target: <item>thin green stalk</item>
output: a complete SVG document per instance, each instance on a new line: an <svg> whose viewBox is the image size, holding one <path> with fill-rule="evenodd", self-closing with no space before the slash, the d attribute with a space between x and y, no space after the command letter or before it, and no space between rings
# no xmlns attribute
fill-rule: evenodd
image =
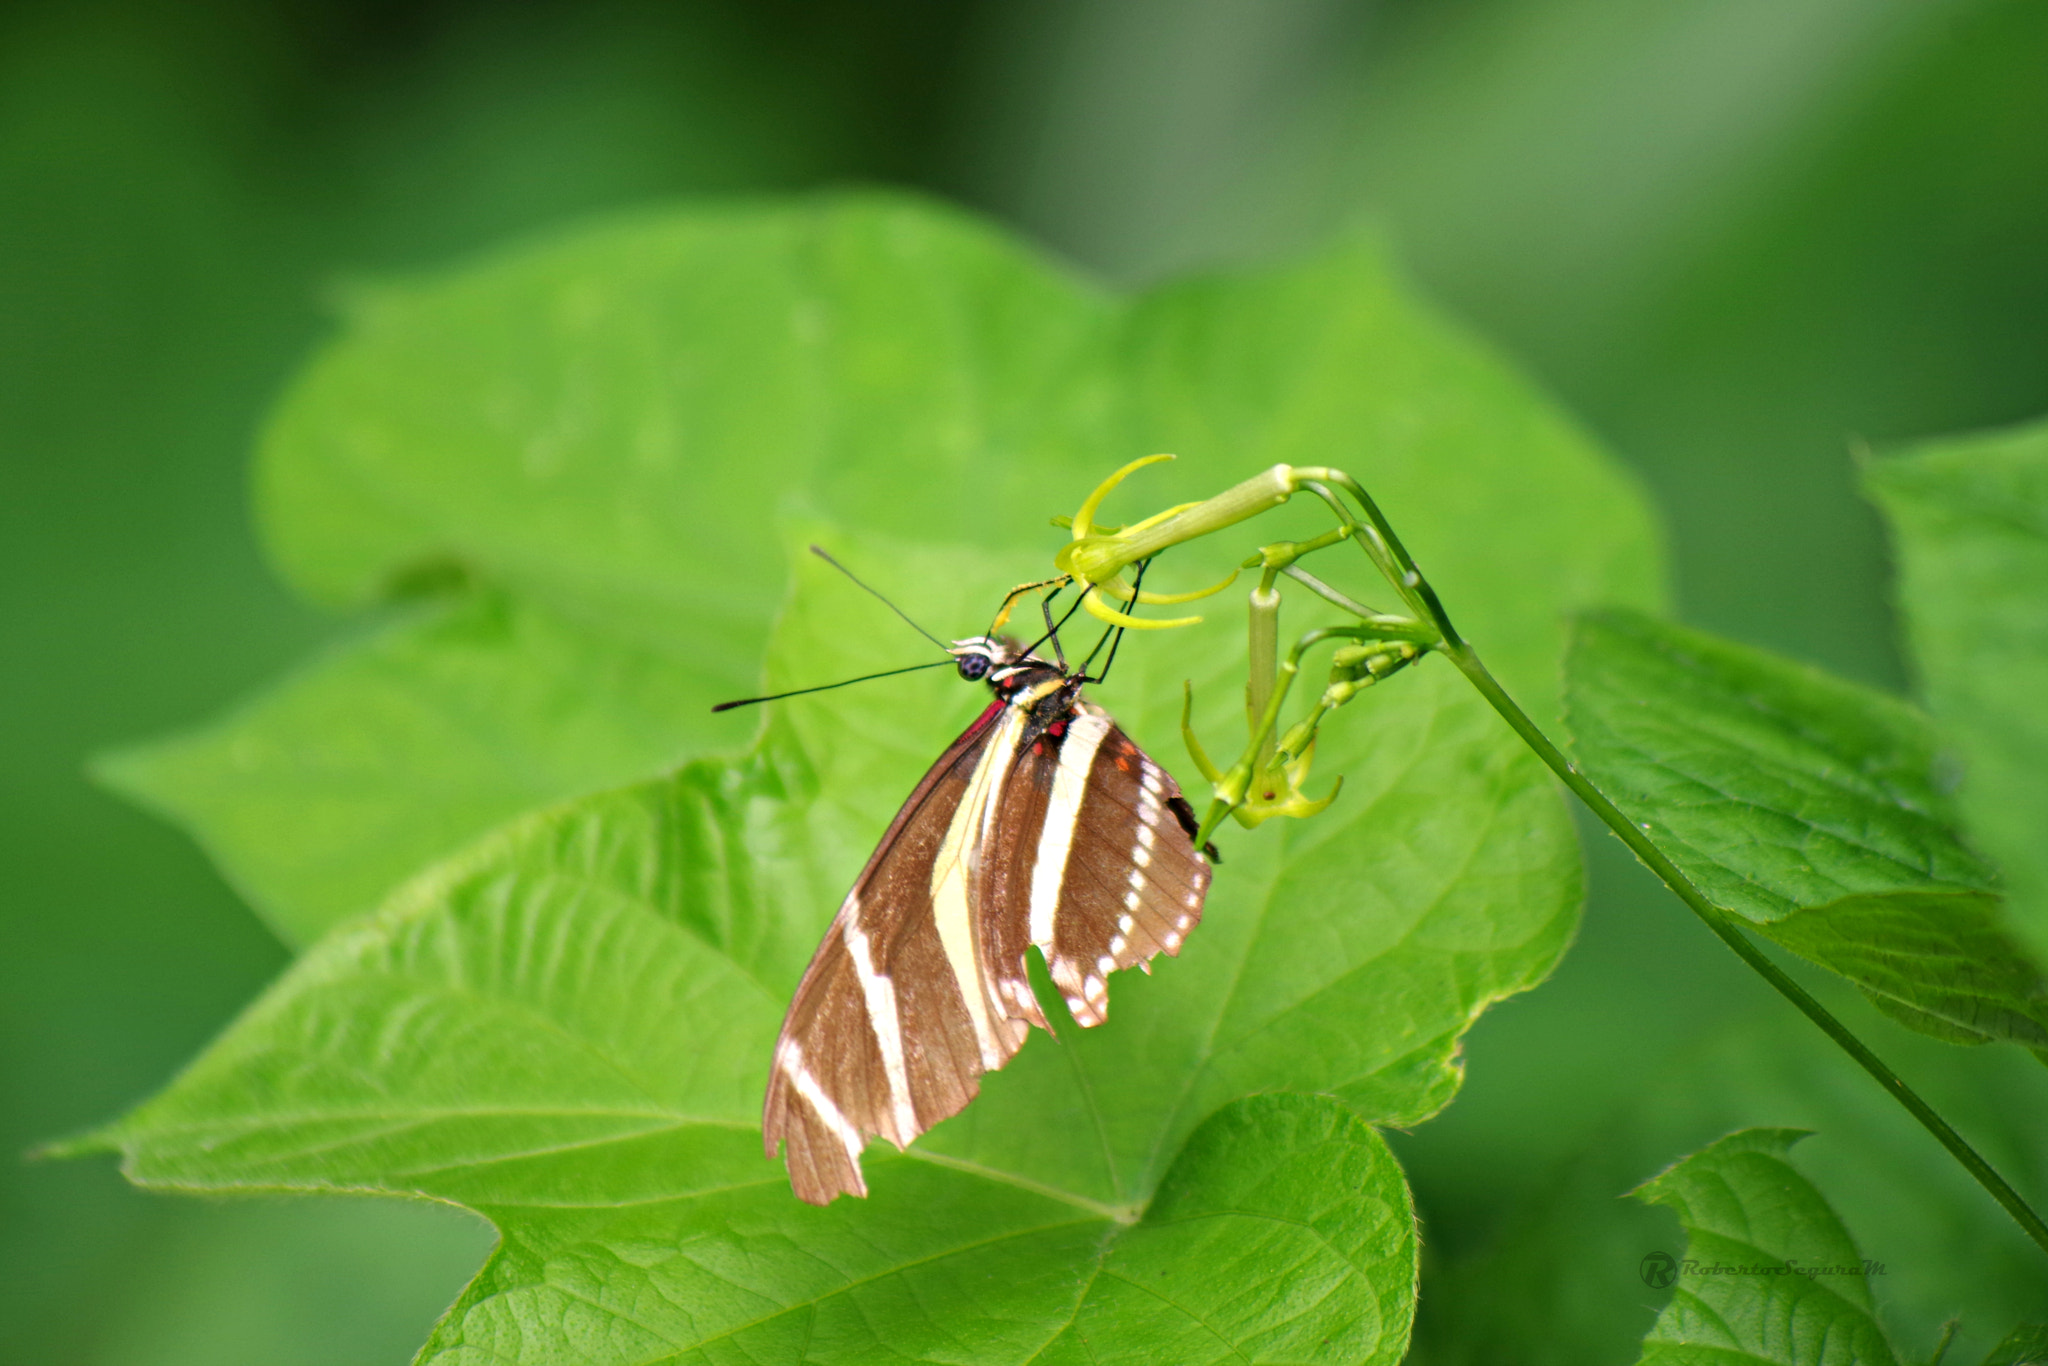
<svg viewBox="0 0 2048 1366"><path fill-rule="evenodd" d="M1713 903L1558 749L1496 681L1469 644L1461 641L1440 649L1568 788L1717 935L1744 961L1830 1037L1918 1120L2008 1213L2043 1251L2048 1253L2048 1225L1979 1153L1830 1011L1774 963Z"/></svg>
<svg viewBox="0 0 2048 1366"><path fill-rule="evenodd" d="M1301 554L1339 539L1354 539L1418 620L1390 619L1372 634L1444 653L1565 784L1735 953L1817 1025L1905 1107L2008 1212L2044 1252L2048 1252L2048 1225L1947 1122L1822 1005L1781 970L1561 753L1499 685L1451 624L1440 600L1375 502L1357 481L1340 469L1278 465L1205 502L1113 536L1088 537L1086 522L1097 500L1141 461L1127 467L1098 489L1074 522L1078 537L1059 566L1090 584L1105 582L1126 564L1277 507L1299 490L1312 493L1330 507L1342 530L1312 542L1269 547L1245 567L1262 562L1289 575L1328 601L1372 622L1374 614L1293 564ZM1362 636L1359 628L1336 628L1305 635L1282 667L1247 755L1227 773L1216 774L1194 740L1183 711L1183 732L1216 793L1198 838L1205 838L1221 818L1242 803L1255 759L1269 742L1303 647L1334 635ZM1360 522L1336 491L1348 493L1365 516ZM1270 572L1261 589L1273 587Z"/></svg>

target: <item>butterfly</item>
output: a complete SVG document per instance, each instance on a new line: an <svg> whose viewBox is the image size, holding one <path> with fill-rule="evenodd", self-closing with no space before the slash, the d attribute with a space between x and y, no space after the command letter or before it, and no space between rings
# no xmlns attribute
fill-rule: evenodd
<svg viewBox="0 0 2048 1366"><path fill-rule="evenodd" d="M1025 950L1036 946L1075 1023L1088 1028L1106 1020L1108 975L1179 951L1200 920L1216 850L1196 846L1197 816L1172 778L1081 693L1093 678L993 635L954 641L947 649L962 680L987 684L994 698L916 785L848 893L799 984L775 1046L763 1114L764 1144L771 1161L782 1148L795 1194L813 1205L867 1192L859 1158L869 1137L884 1137L900 1148L974 1099L981 1075L1004 1067L1035 1026L1052 1031L1029 982Z"/></svg>

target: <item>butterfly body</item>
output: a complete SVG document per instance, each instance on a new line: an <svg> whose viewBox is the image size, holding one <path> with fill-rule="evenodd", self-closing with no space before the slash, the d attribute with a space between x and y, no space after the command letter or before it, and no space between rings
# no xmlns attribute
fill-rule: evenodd
<svg viewBox="0 0 2048 1366"><path fill-rule="evenodd" d="M777 1042L764 1111L764 1141L771 1159L782 1144L798 1196L820 1205L842 1193L867 1194L858 1159L869 1136L885 1137L900 1147L967 1104L979 1090L979 1076L1007 1064L1035 1026L1051 1030L1030 984L1025 951L1036 946L1076 1023L1092 1027L1107 1018L1107 975L1178 951L1199 920L1210 877L1209 857L1193 843L1195 816L1172 779L1081 694L1085 679L999 639L979 636L950 646L961 677L990 686L992 703L941 756L912 792L853 886L802 979Z"/></svg>

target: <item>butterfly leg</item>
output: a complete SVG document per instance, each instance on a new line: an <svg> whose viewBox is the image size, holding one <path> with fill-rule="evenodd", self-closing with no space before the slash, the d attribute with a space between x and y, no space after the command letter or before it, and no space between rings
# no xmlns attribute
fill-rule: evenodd
<svg viewBox="0 0 2048 1366"><path fill-rule="evenodd" d="M1063 574L1053 578L1019 585L1007 593L996 615L985 634L993 637L1006 623L1016 600L1027 593L1048 588L1060 589L1071 583L1071 576Z"/></svg>

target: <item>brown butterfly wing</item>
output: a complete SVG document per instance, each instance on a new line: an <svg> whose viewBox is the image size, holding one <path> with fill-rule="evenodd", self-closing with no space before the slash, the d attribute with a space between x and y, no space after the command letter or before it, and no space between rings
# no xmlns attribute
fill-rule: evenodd
<svg viewBox="0 0 2048 1366"><path fill-rule="evenodd" d="M951 746L914 790L846 898L798 987L777 1043L764 1109L764 1144L771 1159L783 1143L794 1189L806 1202L825 1204L841 1193L866 1194L858 1157L869 1136L882 1136L901 1147L972 1100L982 1072L1001 1066L1021 1044L1028 1027L984 1006L979 1026L934 916L935 868L958 865L960 899L975 904L981 872L974 829L955 829L964 802L999 795L981 765L1006 762L1017 717L997 702ZM970 824L978 829L988 817L969 810ZM976 993L984 989L979 970L969 975Z"/></svg>
<svg viewBox="0 0 2048 1366"><path fill-rule="evenodd" d="M1087 1027L1106 1019L1108 973L1177 951L1199 919L1211 869L1191 840L1191 816L1176 784L1097 708L1065 691L1035 718L998 702L948 749L911 794L842 906L800 984L778 1040L764 1111L764 1142L771 1159L783 1143L794 1189L807 1202L823 1205L842 1193L867 1194L858 1159L868 1137L883 1136L901 1147L973 1100L983 1073L1004 1066L1035 1025L1050 1029L1030 989L1025 949L1038 946L1076 1021ZM957 940L951 955L939 924L951 907Z"/></svg>
<svg viewBox="0 0 2048 1366"><path fill-rule="evenodd" d="M1199 920L1210 877L1210 866L1192 842L1188 809L1174 780L1123 734L1100 708L1079 700L1013 766L979 915L992 995L1014 1018L1050 1029L1030 991L1023 951L1035 943L1077 1022L1090 1027L1106 1019L1108 973L1132 966L1147 967L1157 953L1175 954Z"/></svg>

